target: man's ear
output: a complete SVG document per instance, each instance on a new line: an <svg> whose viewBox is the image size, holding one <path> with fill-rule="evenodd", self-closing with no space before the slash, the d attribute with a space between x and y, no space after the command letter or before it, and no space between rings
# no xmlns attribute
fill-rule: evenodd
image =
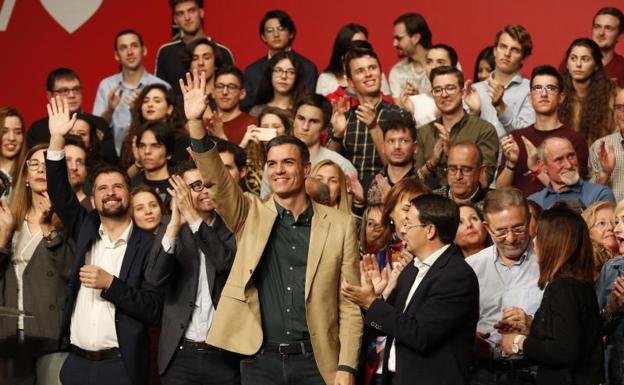
<svg viewBox="0 0 624 385"><path fill-rule="evenodd" d="M420 42L421 38L421 34L419 33L415 33L409 37L413 44L414 45L418 45Z"/></svg>
<svg viewBox="0 0 624 385"><path fill-rule="evenodd" d="M241 102L244 98L245 100L246 94L247 96L245 88L241 88L239 95L239 99Z"/></svg>
<svg viewBox="0 0 624 385"><path fill-rule="evenodd" d="M114 56L116 61L120 61L120 58L117 51L115 49Z"/></svg>
<svg viewBox="0 0 624 385"><path fill-rule="evenodd" d="M243 179L247 176L248 172L248 168L247 166L243 166L240 170L241 180Z"/></svg>

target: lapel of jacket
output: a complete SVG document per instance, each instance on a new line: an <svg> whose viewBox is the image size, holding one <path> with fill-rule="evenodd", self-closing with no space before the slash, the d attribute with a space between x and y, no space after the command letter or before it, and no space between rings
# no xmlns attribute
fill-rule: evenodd
<svg viewBox="0 0 624 385"><path fill-rule="evenodd" d="M136 255L140 248L143 239L142 232L143 231L133 224L132 233L128 242L124 255L119 277L123 282L127 281L128 276Z"/></svg>
<svg viewBox="0 0 624 385"><path fill-rule="evenodd" d="M391 301L396 307L402 310L403 309L410 290L417 275L418 269L411 261L400 274L398 280L396 289L397 293L394 301Z"/></svg>
<svg viewBox="0 0 624 385"><path fill-rule="evenodd" d="M255 234L255 239L249 242L249 245L245 245L244 249L240 238L237 239L237 254L244 253L243 257L244 263L244 274L247 278L244 283L243 288L247 286L263 254L269 239L278 214L272 193L267 199L259 203L257 207L251 207L250 210L256 210L259 215L248 215L245 227L249 226L253 229L245 229L244 232L248 238L253 238L249 235Z"/></svg>
<svg viewBox="0 0 624 385"><path fill-rule="evenodd" d="M327 238L329 232L330 224L326 217L327 215L325 211L320 206L313 202L312 202L314 214L313 214L311 227L310 240L308 248L308 255L306 268L305 289L305 298L307 301L311 288L312 284Z"/></svg>
<svg viewBox="0 0 624 385"><path fill-rule="evenodd" d="M438 274L443 274L443 268L447 265L451 258L455 255L456 251L454 244L451 244L429 269L424 277L418 286L405 310L407 312L410 306L415 303L415 299L417 298L420 300L421 293L430 285L431 281L435 279Z"/></svg>

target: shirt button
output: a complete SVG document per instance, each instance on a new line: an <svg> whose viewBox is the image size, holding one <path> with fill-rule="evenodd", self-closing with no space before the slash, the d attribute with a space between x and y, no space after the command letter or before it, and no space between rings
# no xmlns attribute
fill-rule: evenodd
<svg viewBox="0 0 624 385"><path fill-rule="evenodd" d="M293 224L292 229L296 229L296 226L294 225Z"/></svg>
<svg viewBox="0 0 624 385"><path fill-rule="evenodd" d="M295 250L297 248L294 246L292 246L292 250Z"/></svg>
<svg viewBox="0 0 624 385"><path fill-rule="evenodd" d="M287 331L286 334L289 335L290 335L290 331Z"/></svg>
<svg viewBox="0 0 624 385"><path fill-rule="evenodd" d="M290 265L289 270L291 270L292 272L293 268L292 265L291 267Z"/></svg>
<svg viewBox="0 0 624 385"><path fill-rule="evenodd" d="M287 290L290 291L291 289L291 287L287 287Z"/></svg>
<svg viewBox="0 0 624 385"><path fill-rule="evenodd" d="M290 309L288 308L287 307L286 312L290 312Z"/></svg>

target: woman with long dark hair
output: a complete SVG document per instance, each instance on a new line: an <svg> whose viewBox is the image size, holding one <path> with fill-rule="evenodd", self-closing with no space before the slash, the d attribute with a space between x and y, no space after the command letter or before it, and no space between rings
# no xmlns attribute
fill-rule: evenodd
<svg viewBox="0 0 624 385"><path fill-rule="evenodd" d="M502 333L501 347L504 353L510 355L520 353L537 363L537 385L563 384L592 385L604 383L604 376L602 336L602 321L593 283L593 254L591 241L586 223L580 215L564 205L558 205L543 212L539 219L535 245L540 271L538 286L544 290L543 299L533 320L518 315L518 319L507 319L501 329Z"/></svg>
<svg viewBox="0 0 624 385"><path fill-rule="evenodd" d="M561 120L563 124L584 134L590 145L597 139L615 131L615 124L613 110L617 87L605 74L602 62L602 55L599 47L593 40L586 38L575 39L565 53L565 69L563 73L564 85L566 96L559 110Z"/></svg>
<svg viewBox="0 0 624 385"><path fill-rule="evenodd" d="M24 120L17 110L10 107L0 109L0 197L9 197L10 195L13 181L16 179L19 168L19 160L23 158L26 152L26 147L24 131Z"/></svg>

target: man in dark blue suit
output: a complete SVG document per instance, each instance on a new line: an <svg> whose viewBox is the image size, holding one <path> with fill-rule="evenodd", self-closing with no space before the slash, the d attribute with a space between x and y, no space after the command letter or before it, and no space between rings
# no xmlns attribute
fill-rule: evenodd
<svg viewBox="0 0 624 385"><path fill-rule="evenodd" d="M471 354L479 312L479 290L477 278L471 268L466 264L459 248L452 244L459 222L459 210L456 204L447 198L431 194L425 194L413 199L404 224L400 228L402 237L407 243L407 251L414 255L413 263L407 264L396 280L387 280L387 274L379 275L379 269L366 262L371 259L365 257L361 273L362 287L357 287L343 281L343 293L347 299L367 310L363 324L387 336L383 367L383 383L387 385L468 384L470 375L469 368Z"/></svg>
<svg viewBox="0 0 624 385"><path fill-rule="evenodd" d="M146 324L159 322L162 303L159 292L145 283L143 278L154 236L133 225L129 211L130 199L128 177L120 170L114 167L106 167L95 170L92 181L93 191L91 198L94 210L89 212L81 206L69 183L64 150L65 136L76 121L75 113L71 118L67 102L57 97L48 104L49 126L51 137L46 159L46 169L48 181L48 192L55 211L61 219L67 231L76 243L76 257L69 284L70 288L64 309L61 326L61 338L70 343L70 353L61 370L61 380L64 385L135 384L143 385L148 383L148 340Z"/></svg>

